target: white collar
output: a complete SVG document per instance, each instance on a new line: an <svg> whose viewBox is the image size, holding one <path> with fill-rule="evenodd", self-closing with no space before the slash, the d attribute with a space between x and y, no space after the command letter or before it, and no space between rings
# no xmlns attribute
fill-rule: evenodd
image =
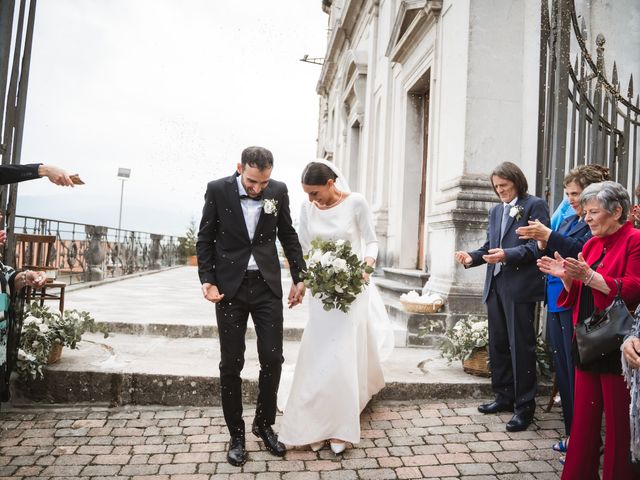
<svg viewBox="0 0 640 480"><path fill-rule="evenodd" d="M509 206L515 206L518 200L518 197L515 197L511 202L507 203L503 203L504 207Z"/></svg>
<svg viewBox="0 0 640 480"><path fill-rule="evenodd" d="M241 175L237 175L236 179L238 187L239 195L241 196L243 195L247 195L247 193L241 181Z"/></svg>

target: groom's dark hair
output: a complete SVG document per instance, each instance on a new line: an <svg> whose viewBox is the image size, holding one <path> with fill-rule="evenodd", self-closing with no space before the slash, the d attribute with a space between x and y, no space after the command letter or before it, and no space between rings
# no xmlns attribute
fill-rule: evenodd
<svg viewBox="0 0 640 480"><path fill-rule="evenodd" d="M268 149L256 146L252 146L244 149L241 155L241 161L243 169L248 165L257 168L261 171L272 168L273 166L273 155Z"/></svg>
<svg viewBox="0 0 640 480"><path fill-rule="evenodd" d="M337 176L333 170L325 164L317 162L310 162L305 168L302 174L301 182L306 185L313 185L317 186L326 184L329 179L337 180Z"/></svg>

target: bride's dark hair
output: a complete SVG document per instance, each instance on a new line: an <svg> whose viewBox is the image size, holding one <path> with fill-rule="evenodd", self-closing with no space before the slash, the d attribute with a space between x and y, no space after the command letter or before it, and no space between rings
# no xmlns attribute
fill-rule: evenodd
<svg viewBox="0 0 640 480"><path fill-rule="evenodd" d="M326 185L329 179L336 180L337 176L330 167L322 163L316 162L310 162L305 168L302 174L301 182L306 185Z"/></svg>

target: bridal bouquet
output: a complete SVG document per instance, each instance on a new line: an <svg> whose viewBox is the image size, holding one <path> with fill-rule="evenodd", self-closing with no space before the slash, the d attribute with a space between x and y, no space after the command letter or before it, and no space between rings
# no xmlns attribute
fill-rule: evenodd
<svg viewBox="0 0 640 480"><path fill-rule="evenodd" d="M305 258L307 262L307 270L304 276L305 286L311 290L312 295L322 300L324 310L338 309L343 312L347 313L351 304L367 283L363 277L364 272L368 274L373 273L373 268L362 261L353 252L350 242L344 240L328 241L316 239L311 242L311 249Z"/></svg>

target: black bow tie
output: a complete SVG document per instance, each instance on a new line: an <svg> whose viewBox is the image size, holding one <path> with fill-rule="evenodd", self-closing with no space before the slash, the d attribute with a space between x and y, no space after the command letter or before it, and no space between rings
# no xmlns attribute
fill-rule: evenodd
<svg viewBox="0 0 640 480"><path fill-rule="evenodd" d="M245 194L241 194L240 197L240 199L248 199L258 201L262 200L262 195L259 195L255 197L250 197L249 195Z"/></svg>

